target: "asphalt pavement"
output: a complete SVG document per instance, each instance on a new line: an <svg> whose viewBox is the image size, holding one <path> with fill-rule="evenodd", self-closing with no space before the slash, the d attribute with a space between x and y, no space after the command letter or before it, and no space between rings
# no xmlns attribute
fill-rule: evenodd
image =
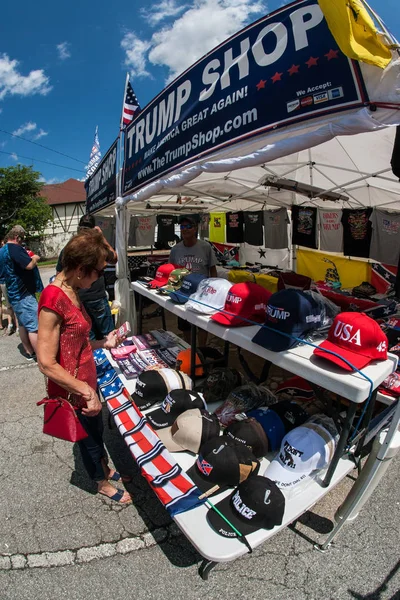
<svg viewBox="0 0 400 600"><path fill-rule="evenodd" d="M109 429L104 406L105 440L112 460L117 468L132 475L134 481L126 486L135 499L132 506L121 507L99 495L86 475L75 447L71 444L41 434L42 410L35 405L45 394L44 382L36 364L29 364L20 352L20 341L15 335L4 337L0 335L0 439L2 486L0 490L0 600L84 600L132 597L139 600L184 598L188 600L203 598L313 600L329 599L392 600L400 598L399 536L400 532L400 459L394 460L381 484L356 520L344 528L331 548L324 555L313 548L313 542L323 542L331 528L335 512L351 487L354 474L348 477L299 520L293 529L287 528L254 552L232 563L219 564L212 572L207 583L201 580L197 572L201 557L176 527L140 475L116 429Z"/></svg>

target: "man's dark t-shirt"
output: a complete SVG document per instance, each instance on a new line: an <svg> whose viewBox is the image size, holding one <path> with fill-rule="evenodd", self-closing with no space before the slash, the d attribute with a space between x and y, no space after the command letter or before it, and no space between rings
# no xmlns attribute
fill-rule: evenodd
<svg viewBox="0 0 400 600"><path fill-rule="evenodd" d="M33 270L26 270L27 265L29 265L32 260L29 256L24 248L18 244L12 243L8 243L7 246L10 258L12 259L14 273L15 277L10 281L6 278L8 294L11 302L17 302L28 294L34 295L36 291L36 287L35 276Z"/></svg>
<svg viewBox="0 0 400 600"><path fill-rule="evenodd" d="M103 275L95 281L90 288L84 289L79 289L78 293L80 300L83 302L94 300L98 300L103 298L106 296L105 279ZM63 249L60 253L56 267L56 272L61 272L63 269L62 259Z"/></svg>

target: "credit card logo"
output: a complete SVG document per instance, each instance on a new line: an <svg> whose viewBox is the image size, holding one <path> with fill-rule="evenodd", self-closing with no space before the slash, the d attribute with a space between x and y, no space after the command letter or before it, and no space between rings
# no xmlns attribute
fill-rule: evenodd
<svg viewBox="0 0 400 600"><path fill-rule="evenodd" d="M300 107L300 100L297 99L293 101L287 103L287 112L292 112L296 110Z"/></svg>

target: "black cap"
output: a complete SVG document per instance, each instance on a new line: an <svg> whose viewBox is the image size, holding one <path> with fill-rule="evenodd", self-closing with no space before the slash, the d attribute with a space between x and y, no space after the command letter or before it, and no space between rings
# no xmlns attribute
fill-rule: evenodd
<svg viewBox="0 0 400 600"><path fill-rule="evenodd" d="M237 420L233 422L225 429L224 434L237 442L241 443L250 448L254 455L258 458L265 456L269 450L268 438L261 424L255 418L247 418L242 420Z"/></svg>
<svg viewBox="0 0 400 600"><path fill-rule="evenodd" d="M285 498L282 492L273 481L265 477L259 476L254 476L242 482L232 494L218 503L216 507L238 531L244 535L252 533L260 529L270 530L277 526L282 524L285 507ZM212 528L219 534L229 538L238 537L234 530L230 528L227 522L215 511L210 509L207 514L207 519Z"/></svg>
<svg viewBox="0 0 400 600"><path fill-rule="evenodd" d="M135 391L131 396L138 408L142 409L146 409L155 404L163 401L169 392L176 389L192 389L192 381L187 375L168 368L161 368L163 369L144 371L137 377Z"/></svg>
<svg viewBox="0 0 400 600"><path fill-rule="evenodd" d="M306 422L310 416L300 405L294 402L290 401L282 401L275 404L270 407L280 418L284 426L286 433L299 426Z"/></svg>
<svg viewBox="0 0 400 600"><path fill-rule="evenodd" d="M234 487L249 476L258 472L259 467L259 463L248 447L224 436L218 436L202 445L199 451L199 455L195 463L187 472L189 476L203 493L207 492L217 485L219 486L218 492L227 487Z"/></svg>
<svg viewBox="0 0 400 600"><path fill-rule="evenodd" d="M154 429L159 429L172 426L176 418L181 414L188 410L197 408L200 409L206 409L207 407L202 397L198 392L190 390L178 389L171 391L165 398L160 408L148 414L147 418Z"/></svg>
<svg viewBox="0 0 400 600"><path fill-rule="evenodd" d="M187 222L191 223L193 226L197 227L198 225L198 219L193 215L181 215L178 220L178 224L180 224L186 221Z"/></svg>

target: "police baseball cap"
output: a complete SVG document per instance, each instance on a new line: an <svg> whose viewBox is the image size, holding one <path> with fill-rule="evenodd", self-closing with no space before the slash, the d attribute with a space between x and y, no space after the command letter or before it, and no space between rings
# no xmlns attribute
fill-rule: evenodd
<svg viewBox="0 0 400 600"><path fill-rule="evenodd" d="M183 389L174 389L165 398L160 408L159 408L146 415L148 420L154 429L159 429L167 427L170 427L178 416L188 410L197 408L200 409L206 409L207 407L201 395L195 391Z"/></svg>
<svg viewBox="0 0 400 600"><path fill-rule="evenodd" d="M248 447L243 444L234 441L225 436L218 436L208 441L200 447L198 457L195 463L187 472L189 476L197 486L204 493L208 493L213 487L218 486L218 492L228 487L234 487L246 479L251 475L257 473L259 469L259 462Z"/></svg>
<svg viewBox="0 0 400 600"><path fill-rule="evenodd" d="M267 305L265 327L261 327L252 340L255 343L262 346L268 350L277 352L287 350L295 346L299 343L295 338L304 338L309 331L318 328L322 325L322 317L321 308L312 295L295 289L287 289L274 293L270 298Z"/></svg>
<svg viewBox="0 0 400 600"><path fill-rule="evenodd" d="M216 507L241 534L246 535L261 529L270 530L282 524L285 508L285 498L282 492L275 483L266 477L255 475L240 483L233 493L216 504ZM207 514L207 521L216 532L224 537L231 538L238 537L236 532L230 528L227 522L215 511L210 509Z"/></svg>
<svg viewBox="0 0 400 600"><path fill-rule="evenodd" d="M200 282L196 292L192 294L186 304L186 308L202 314L206 314L210 315L219 311L224 307L227 295L232 285L228 280L220 278L206 278Z"/></svg>
<svg viewBox="0 0 400 600"><path fill-rule="evenodd" d="M132 395L132 398L139 409L146 409L158 402L162 402L171 391L177 389L182 389L191 390L193 386L193 382L187 375L168 368L161 368L163 369L144 371L137 377L135 391Z"/></svg>
<svg viewBox="0 0 400 600"><path fill-rule="evenodd" d="M172 291L170 295L170 299L174 302L180 304L185 304L189 300L189 296L195 293L199 285L202 280L206 279L205 275L197 273L190 273L183 277L179 290Z"/></svg>
<svg viewBox="0 0 400 600"><path fill-rule="evenodd" d="M177 417L171 427L158 430L158 434L165 447L171 452L190 451L196 454L199 452L200 447L211 439L219 436L220 428L218 420L216 416L203 409L189 409Z"/></svg>

